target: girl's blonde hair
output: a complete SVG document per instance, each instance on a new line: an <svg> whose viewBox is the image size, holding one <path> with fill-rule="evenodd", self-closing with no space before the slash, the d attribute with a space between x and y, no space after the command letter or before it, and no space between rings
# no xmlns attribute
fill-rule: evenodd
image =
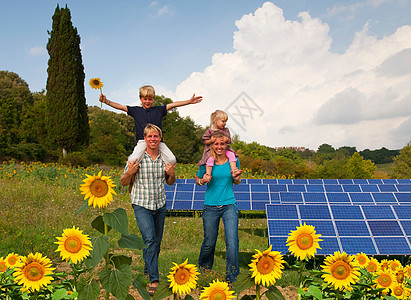
<svg viewBox="0 0 411 300"><path fill-rule="evenodd" d="M217 110L211 114L210 119L210 126L213 126L215 119L219 120L223 119L228 120L228 116L224 111L220 110Z"/></svg>

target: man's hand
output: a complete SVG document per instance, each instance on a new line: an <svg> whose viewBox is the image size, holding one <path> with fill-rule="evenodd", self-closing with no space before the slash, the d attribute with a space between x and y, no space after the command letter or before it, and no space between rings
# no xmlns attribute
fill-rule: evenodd
<svg viewBox="0 0 411 300"><path fill-rule="evenodd" d="M128 168L126 173L128 173L130 175L134 175L137 171L139 167L139 161L138 163L136 158L133 162L128 161L127 164L128 164Z"/></svg>
<svg viewBox="0 0 411 300"><path fill-rule="evenodd" d="M168 163L165 168L165 171L167 175L171 176L175 176L175 170L176 164L172 165L169 163Z"/></svg>

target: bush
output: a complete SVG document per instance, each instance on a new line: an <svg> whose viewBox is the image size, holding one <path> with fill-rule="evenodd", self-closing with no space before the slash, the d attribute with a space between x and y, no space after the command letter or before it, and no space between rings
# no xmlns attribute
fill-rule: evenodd
<svg viewBox="0 0 411 300"><path fill-rule="evenodd" d="M19 160L30 161L44 161L47 155L47 151L42 145L34 143L21 143L23 144L11 145L7 148L1 149L0 153L0 157L4 158L11 157Z"/></svg>
<svg viewBox="0 0 411 300"><path fill-rule="evenodd" d="M61 159L61 162L66 165L73 166L87 167L87 166L91 165L91 164L84 152L72 152L68 154L67 153L66 157Z"/></svg>

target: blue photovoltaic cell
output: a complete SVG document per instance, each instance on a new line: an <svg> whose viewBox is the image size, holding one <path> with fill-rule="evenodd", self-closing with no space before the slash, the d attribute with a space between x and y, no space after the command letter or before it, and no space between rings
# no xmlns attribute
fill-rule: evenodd
<svg viewBox="0 0 411 300"><path fill-rule="evenodd" d="M359 185L355 185L351 184L352 185L343 185L343 188L344 192L361 192L360 187Z"/></svg>
<svg viewBox="0 0 411 300"><path fill-rule="evenodd" d="M383 183L386 184L397 184L397 180L395 179L382 179Z"/></svg>
<svg viewBox="0 0 411 300"><path fill-rule="evenodd" d="M396 218L390 206L363 206L363 211L366 218L366 219L370 220L375 219L386 219L384 220L391 219L396 219Z"/></svg>
<svg viewBox="0 0 411 300"><path fill-rule="evenodd" d="M335 254L333 253L337 251L341 251L341 250L336 237L321 237L322 241L320 243L320 247L323 249L319 249L317 250L317 254L322 255ZM320 232L316 232L317 234Z"/></svg>
<svg viewBox="0 0 411 300"><path fill-rule="evenodd" d="M329 203L350 203L350 200L347 193L326 193L327 198Z"/></svg>
<svg viewBox="0 0 411 300"><path fill-rule="evenodd" d="M376 237L374 239L380 254L383 255L404 254L411 254L411 250L409 245L408 244L406 239L402 237L401 238L397 237Z"/></svg>
<svg viewBox="0 0 411 300"><path fill-rule="evenodd" d="M294 202L299 203L297 202L301 203L303 202L302 195L301 193L292 193L280 192L280 198L281 202L288 203Z"/></svg>
<svg viewBox="0 0 411 300"><path fill-rule="evenodd" d="M204 206L204 201L193 201L193 209L196 210L203 210Z"/></svg>
<svg viewBox="0 0 411 300"><path fill-rule="evenodd" d="M197 201L201 200L204 201L205 196L205 192L195 192L194 194L194 198L193 200Z"/></svg>
<svg viewBox="0 0 411 300"><path fill-rule="evenodd" d="M345 184L350 185L354 184L353 183L352 179L338 179L339 184L343 185Z"/></svg>
<svg viewBox="0 0 411 300"><path fill-rule="evenodd" d="M400 221L400 222L403 228L405 233L407 236L411 236L411 221L405 221L404 220Z"/></svg>
<svg viewBox="0 0 411 300"><path fill-rule="evenodd" d="M328 206L318 205L300 205L299 207L301 219L321 219L323 220L327 219L331 219L331 215Z"/></svg>
<svg viewBox="0 0 411 300"><path fill-rule="evenodd" d="M270 193L271 201L277 201L275 202L279 201L278 202L280 201L280 197L279 193Z"/></svg>
<svg viewBox="0 0 411 300"><path fill-rule="evenodd" d="M173 201L167 201L166 199L166 208L167 210L171 210L172 209L172 205Z"/></svg>
<svg viewBox="0 0 411 300"><path fill-rule="evenodd" d="M334 226L332 221L318 220L304 220L303 218L302 223L302 224L306 223L306 225L310 225L315 227L315 230L318 235L320 233L322 237L325 236L337 236L335 230Z"/></svg>
<svg viewBox="0 0 411 300"><path fill-rule="evenodd" d="M368 255L376 255L377 253L373 242L371 237L341 237L340 239L343 250L345 252L350 255L352 255L363 252L364 253Z"/></svg>
<svg viewBox="0 0 411 300"><path fill-rule="evenodd" d="M165 191L168 192L166 191L170 191L174 192L175 190L175 186L177 185L171 185L171 186L166 184L165 187Z"/></svg>
<svg viewBox="0 0 411 300"><path fill-rule="evenodd" d="M278 184L292 184L292 179L278 179Z"/></svg>
<svg viewBox="0 0 411 300"><path fill-rule="evenodd" d="M339 185L335 184L337 185L326 184L328 185L324 185L326 193L327 192L343 192L341 185Z"/></svg>
<svg viewBox="0 0 411 300"><path fill-rule="evenodd" d="M251 209L254 210L265 210L266 203L267 204L271 203L270 202L264 201L252 201L251 205Z"/></svg>
<svg viewBox="0 0 411 300"><path fill-rule="evenodd" d="M373 236L403 236L403 233L397 221L367 221L370 228Z"/></svg>
<svg viewBox="0 0 411 300"><path fill-rule="evenodd" d="M185 179L181 179L177 178L175 182L175 184L184 183L185 183Z"/></svg>
<svg viewBox="0 0 411 300"><path fill-rule="evenodd" d="M394 194L396 197L398 201L398 202L403 203L410 203L411 201L411 193L394 193Z"/></svg>
<svg viewBox="0 0 411 300"><path fill-rule="evenodd" d="M369 184L382 184L382 180L380 179L368 179Z"/></svg>
<svg viewBox="0 0 411 300"><path fill-rule="evenodd" d="M288 248L286 245L287 237L274 237L270 236L269 239L269 244L272 245L272 251L278 251L282 254L284 255L288 253Z"/></svg>
<svg viewBox="0 0 411 300"><path fill-rule="evenodd" d="M248 179L247 182L249 184L262 184L262 179Z"/></svg>
<svg viewBox="0 0 411 300"><path fill-rule="evenodd" d="M411 184L411 179L397 179L397 182L400 184Z"/></svg>
<svg viewBox="0 0 411 300"><path fill-rule="evenodd" d="M249 192L250 190L250 185L246 184L248 185L233 185L233 191L236 192Z"/></svg>
<svg viewBox="0 0 411 300"><path fill-rule="evenodd" d="M241 201L250 200L250 193L246 193L234 192L234 196L236 200L237 201Z"/></svg>
<svg viewBox="0 0 411 300"><path fill-rule="evenodd" d="M201 191L205 192L207 189L207 185L199 186L200 185L195 185L195 191Z"/></svg>
<svg viewBox="0 0 411 300"><path fill-rule="evenodd" d="M327 200L324 193L303 193L303 196L306 203L326 203L327 201Z"/></svg>
<svg viewBox="0 0 411 300"><path fill-rule="evenodd" d="M342 220L363 220L364 218L360 207L358 206L351 206L343 205L345 206L340 206L334 205L336 206L331 206L332 214L333 214L333 218L337 220L341 219Z"/></svg>
<svg viewBox="0 0 411 300"><path fill-rule="evenodd" d="M320 179L308 179L309 186L310 185L323 185L323 181Z"/></svg>
<svg viewBox="0 0 411 300"><path fill-rule="evenodd" d="M236 201L238 210L251 210L251 205L250 201Z"/></svg>
<svg viewBox="0 0 411 300"><path fill-rule="evenodd" d="M303 185L308 184L307 179L293 179L293 184L296 185Z"/></svg>
<svg viewBox="0 0 411 300"><path fill-rule="evenodd" d="M267 200L269 202L270 198L269 200L269 194L267 193L251 193L251 199L255 201L260 201Z"/></svg>
<svg viewBox="0 0 411 300"><path fill-rule="evenodd" d="M306 188L307 192L324 192L324 186L322 185L312 184L308 184L310 185L306 185Z"/></svg>
<svg viewBox="0 0 411 300"><path fill-rule="evenodd" d="M411 220L411 206L393 206L393 208L399 220L400 219L406 219Z"/></svg>
<svg viewBox="0 0 411 300"><path fill-rule="evenodd" d="M372 195L376 203L393 203L397 204L397 202L396 198L395 198L393 193L372 193Z"/></svg>
<svg viewBox="0 0 411 300"><path fill-rule="evenodd" d="M338 184L338 180L336 179L323 179L324 186L325 185L334 185Z"/></svg>
<svg viewBox="0 0 411 300"><path fill-rule="evenodd" d="M194 189L194 184L181 184L181 183L176 185L176 191L193 191Z"/></svg>
<svg viewBox="0 0 411 300"><path fill-rule="evenodd" d="M287 191L287 185L283 184L274 185L270 184L269 187L271 192L274 192Z"/></svg>
<svg viewBox="0 0 411 300"><path fill-rule="evenodd" d="M352 201L354 203L374 203L373 198L372 198L370 193L349 193Z"/></svg>
<svg viewBox="0 0 411 300"><path fill-rule="evenodd" d="M396 185L386 184L381 184L383 185L378 185L379 188L381 192L397 192L397 190L395 186Z"/></svg>
<svg viewBox="0 0 411 300"><path fill-rule="evenodd" d="M377 185L360 185L363 192L380 192L380 191Z"/></svg>
<svg viewBox="0 0 411 300"><path fill-rule="evenodd" d="M269 218L268 223L268 232L270 236L288 236L288 234L292 231L296 230L296 227L301 225L300 224L298 220L270 220Z"/></svg>
<svg viewBox="0 0 411 300"><path fill-rule="evenodd" d="M176 210L190 210L192 206L192 201L183 201L175 200L173 203L173 209Z"/></svg>
<svg viewBox="0 0 411 300"><path fill-rule="evenodd" d="M173 192L167 192L166 190L166 200L173 200L174 194Z"/></svg>
<svg viewBox="0 0 411 300"><path fill-rule="evenodd" d="M251 192L259 192L268 193L268 185L262 184L258 185L255 184L251 185Z"/></svg>
<svg viewBox="0 0 411 300"><path fill-rule="evenodd" d="M396 186L399 192L411 192L411 184L399 184Z"/></svg>
<svg viewBox="0 0 411 300"><path fill-rule="evenodd" d="M277 184L277 179L263 179L263 184Z"/></svg>
<svg viewBox="0 0 411 300"><path fill-rule="evenodd" d="M291 192L303 192L307 191L305 189L305 185L301 185L299 184L297 185L288 185L288 191Z"/></svg>
<svg viewBox="0 0 411 300"><path fill-rule="evenodd" d="M267 212L267 219L293 219L298 220L298 214L297 209L295 205L287 205L281 204L277 205L275 204L273 205L268 205L266 206Z"/></svg>
<svg viewBox="0 0 411 300"><path fill-rule="evenodd" d="M192 200L193 196L193 192L175 192L175 198L173 199L178 200Z"/></svg>
<svg viewBox="0 0 411 300"><path fill-rule="evenodd" d="M360 184L360 185L362 184L366 184L367 186L368 182L367 179L353 179L353 183L356 184Z"/></svg>
<svg viewBox="0 0 411 300"><path fill-rule="evenodd" d="M365 221L335 221L335 222L339 236L370 236L370 234L367 225Z"/></svg>

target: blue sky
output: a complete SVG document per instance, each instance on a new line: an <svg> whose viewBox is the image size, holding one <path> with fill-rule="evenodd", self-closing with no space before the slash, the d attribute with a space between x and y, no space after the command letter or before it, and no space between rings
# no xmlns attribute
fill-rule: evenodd
<svg viewBox="0 0 411 300"><path fill-rule="evenodd" d="M256 141L270 147L289 146L304 146L315 150L322 142L337 146L355 146L359 149L402 148L411 140L411 20L409 16L411 1L372 0L360 1L291 0L273 1L104 1L17 1L0 0L0 28L2 40L0 48L0 69L15 72L28 83L32 91L40 91L46 87L48 54L45 50L56 4L70 7L73 24L79 32L86 79L99 76L104 84L103 92L112 100L125 104L138 105L138 88L145 84L153 85L157 92L177 100L187 99L194 93L204 95L204 101L200 104L179 108L180 115L192 117L197 124L207 125L210 113L219 108L229 112L228 127L246 142ZM85 84L87 105L98 105L98 92Z"/></svg>

